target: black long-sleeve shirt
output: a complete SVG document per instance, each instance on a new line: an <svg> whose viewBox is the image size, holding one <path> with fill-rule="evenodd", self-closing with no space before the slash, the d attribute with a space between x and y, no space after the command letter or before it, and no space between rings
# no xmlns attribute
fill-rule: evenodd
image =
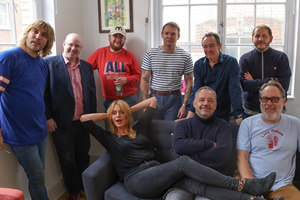
<svg viewBox="0 0 300 200"><path fill-rule="evenodd" d="M214 117L207 119L203 119L196 115L195 117L180 121L177 125L174 133L173 142L173 147L177 154L182 155L187 155L194 160L204 165L212 168L218 171L222 172L222 167L230 157L232 150L232 135L230 125L224 120ZM214 143L215 141L218 147L214 148Z"/></svg>
<svg viewBox="0 0 300 200"><path fill-rule="evenodd" d="M97 125L92 121L88 121L83 123L83 124L91 133L104 147L111 155L112 162L118 174L120 181L127 175L134 171L145 161L154 159L154 154L153 149L147 135L150 133L150 128L155 110L154 108L148 107L145 112L134 127L133 127L136 131L136 136L133 140L127 136L123 136L119 137L117 135L105 130Z"/></svg>

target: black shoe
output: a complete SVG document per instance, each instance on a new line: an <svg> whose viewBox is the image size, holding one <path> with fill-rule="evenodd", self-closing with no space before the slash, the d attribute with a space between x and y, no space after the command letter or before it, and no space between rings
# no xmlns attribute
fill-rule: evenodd
<svg viewBox="0 0 300 200"><path fill-rule="evenodd" d="M259 196L268 194L269 191L272 187L274 183L276 177L276 173L274 171L264 178L260 179L245 179L244 183L243 181L241 181L245 184L239 184L239 186L242 186L241 191L255 196Z"/></svg>

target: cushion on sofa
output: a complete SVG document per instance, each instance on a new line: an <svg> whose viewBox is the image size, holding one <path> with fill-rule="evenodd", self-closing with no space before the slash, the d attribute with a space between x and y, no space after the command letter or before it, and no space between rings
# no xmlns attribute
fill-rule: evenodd
<svg viewBox="0 0 300 200"><path fill-rule="evenodd" d="M162 198L150 199L141 199L135 196L134 196L128 192L124 184L119 182L117 182L117 183L113 185L107 190L106 190L104 195L106 200L163 200Z"/></svg>
<svg viewBox="0 0 300 200"><path fill-rule="evenodd" d="M153 146L153 148L155 155L155 159L162 163L167 162L173 160L179 156L173 151L172 144L172 137L177 123L173 121L163 120L152 120L151 134L149 136L150 141Z"/></svg>

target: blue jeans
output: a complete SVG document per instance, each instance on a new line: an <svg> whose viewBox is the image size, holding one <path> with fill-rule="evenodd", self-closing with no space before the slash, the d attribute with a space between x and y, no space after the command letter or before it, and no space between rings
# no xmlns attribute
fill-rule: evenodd
<svg viewBox="0 0 300 200"><path fill-rule="evenodd" d="M138 98L137 94L133 94L135 95L128 96L124 98L120 99L128 103L129 107L130 107L138 103ZM116 101L114 100L108 100L104 99L103 106L104 104L105 112L107 112L107 110L113 101ZM108 122L109 121L105 120L105 126L106 130L109 130L109 127ZM137 114L135 113L132 114L134 122L136 119L137 121Z"/></svg>
<svg viewBox="0 0 300 200"><path fill-rule="evenodd" d="M207 197L213 200L250 200L251 195L246 194L236 191L239 179L227 176L224 175L210 168L200 164L186 156L184 156L166 163L160 164L155 161L144 162L136 171L128 175L124 179L124 184L130 193L141 198L156 198L162 196L169 189L173 187L179 188L190 192L194 194Z"/></svg>
<svg viewBox="0 0 300 200"><path fill-rule="evenodd" d="M177 118L178 112L182 105L182 102L181 93L168 95L163 95L153 94L153 93L150 95L156 97L157 101L156 113L155 114L154 119L169 120L176 120Z"/></svg>
<svg viewBox="0 0 300 200"><path fill-rule="evenodd" d="M44 175L45 163L46 145L47 141L46 138L40 142L36 144L25 146L18 146L10 145L12 150L15 154L19 162L24 169L25 172L28 178L29 184L28 183L29 190L32 200L48 200L47 189L46 191L45 182L45 173Z"/></svg>

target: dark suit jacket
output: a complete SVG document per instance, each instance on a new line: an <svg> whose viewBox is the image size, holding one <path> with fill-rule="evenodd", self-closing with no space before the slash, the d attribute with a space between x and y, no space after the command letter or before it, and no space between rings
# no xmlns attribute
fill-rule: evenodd
<svg viewBox="0 0 300 200"><path fill-rule="evenodd" d="M48 73L47 84L45 92L46 116L47 120L53 118L59 128L66 129L70 127L74 115L75 107L75 101L72 86L67 68L62 55L61 53L60 55L51 57L44 58L48 66ZM85 114L90 113L96 113L96 93L94 77L93 72L92 65L85 61L80 60L80 70L82 83L83 97L84 110Z"/></svg>

